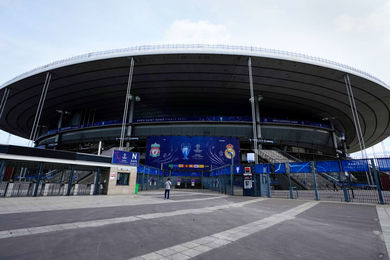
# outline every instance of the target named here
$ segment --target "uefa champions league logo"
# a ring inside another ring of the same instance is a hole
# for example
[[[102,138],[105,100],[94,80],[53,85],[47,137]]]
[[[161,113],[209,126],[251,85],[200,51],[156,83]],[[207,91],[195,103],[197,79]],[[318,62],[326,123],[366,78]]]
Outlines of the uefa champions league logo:
[[[191,148],[191,144],[189,143],[182,143],[181,146],[181,150],[183,154],[185,160],[188,160],[188,156],[190,152]]]

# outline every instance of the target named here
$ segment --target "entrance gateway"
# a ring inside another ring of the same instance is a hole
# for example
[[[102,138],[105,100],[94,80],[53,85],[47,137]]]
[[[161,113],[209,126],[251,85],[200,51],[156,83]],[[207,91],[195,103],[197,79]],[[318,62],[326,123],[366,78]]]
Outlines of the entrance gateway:
[[[231,186],[235,186],[235,189],[241,189],[242,194],[250,196],[254,196],[255,178],[248,179],[245,183],[251,183],[246,186],[243,184],[242,168],[240,164],[240,150],[238,138],[226,137],[191,136],[150,136],[147,140],[145,159],[145,167],[152,167],[161,171],[161,176],[170,177],[173,184],[176,189],[197,189],[208,188],[214,190],[231,190]],[[138,173],[143,175],[138,177],[142,189],[146,186],[151,189],[159,183],[159,178],[150,174],[150,170],[146,170],[142,167]],[[232,172],[234,176],[230,177]]]

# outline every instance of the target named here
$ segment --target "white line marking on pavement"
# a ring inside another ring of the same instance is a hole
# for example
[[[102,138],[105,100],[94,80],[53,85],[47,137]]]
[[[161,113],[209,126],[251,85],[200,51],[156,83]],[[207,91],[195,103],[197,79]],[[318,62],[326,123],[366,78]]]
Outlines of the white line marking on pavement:
[[[187,209],[161,213],[152,213],[133,216],[113,218],[78,222],[59,224],[27,228],[16,229],[10,230],[0,231],[0,239],[30,235],[57,231],[68,230],[91,227],[98,227],[113,224],[129,222],[132,222],[140,220],[160,218],[172,216],[184,215],[189,214],[199,214],[210,213],[218,210],[232,208],[241,207],[248,204],[258,202],[266,199],[264,198],[259,198],[236,203],[193,209]]]
[[[376,207],[383,235],[384,241],[387,249],[387,253],[389,256],[390,252],[390,207],[387,205],[377,205]]]
[[[194,202],[199,201],[219,199],[228,197],[225,195],[220,195],[212,197],[177,200],[163,200],[163,195],[161,195],[161,198],[159,198],[148,196],[142,196],[142,199],[137,198],[135,199],[125,198],[122,196],[114,196],[120,198],[124,198],[120,201],[105,201],[101,204],[95,200],[88,201],[89,204],[85,204],[79,205],[75,202],[71,205],[64,205],[64,206],[56,204],[54,205],[44,205],[44,201],[40,202],[41,204],[36,205],[37,201],[33,201],[31,205],[27,205],[20,206],[15,203],[10,205],[4,206],[0,205],[1,210],[0,214],[9,214],[31,212],[51,211],[58,210],[80,209],[93,208],[103,208],[123,206],[151,205],[155,205],[167,203]]]
[[[320,202],[308,202],[291,209],[265,218],[251,223],[240,226],[221,232],[184,243],[178,245],[153,252],[140,256],[132,258],[130,260],[140,259],[138,260],[155,259],[188,259],[228,244],[280,223],[287,220],[294,219],[299,214],[311,208]]]

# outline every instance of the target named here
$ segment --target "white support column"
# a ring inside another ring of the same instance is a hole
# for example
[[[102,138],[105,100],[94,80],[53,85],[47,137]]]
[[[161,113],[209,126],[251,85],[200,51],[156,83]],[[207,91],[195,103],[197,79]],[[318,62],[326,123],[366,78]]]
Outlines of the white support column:
[[[50,84],[51,76],[50,72],[47,72],[45,81],[37,108],[32,127],[29,139],[34,142],[35,141],[34,139],[37,134],[38,126],[40,119],[42,111],[46,97],[48,88]]]
[[[253,83],[252,70],[252,66],[251,57],[249,57],[248,60],[249,81],[250,89],[250,93],[251,99],[250,97],[252,116],[252,125],[254,144],[255,159],[255,163],[258,164],[258,153],[257,134],[256,118],[255,103],[254,90]]]
[[[131,97],[130,109],[129,113],[127,130],[126,135],[127,138],[130,138],[132,134],[132,127],[134,111],[135,104],[136,98],[133,94]],[[126,148],[129,149],[130,145],[130,141],[128,140],[126,143]]]
[[[127,89],[126,95],[125,102],[124,110],[122,120],[122,125],[121,132],[119,149],[121,150],[123,149],[125,133],[127,118],[129,102],[131,97],[131,88],[132,80],[134,65],[134,60],[132,56],[130,64],[130,68],[128,80]]]
[[[256,97],[255,100],[256,115],[257,135],[258,140],[261,140],[262,138],[261,126],[260,109],[260,102],[262,99],[262,95],[261,97],[260,95]],[[258,142],[258,149],[261,150],[262,148],[262,144]]]
[[[345,82],[347,91],[347,93],[349,100],[352,114],[355,128],[357,137],[359,142],[360,150],[361,148],[362,159],[366,158],[367,160],[367,155],[365,149],[364,136],[363,136],[359,118],[359,114],[356,105],[354,97],[352,88],[348,74],[347,73],[344,77]],[[374,183],[372,175],[370,171],[367,173],[366,171],[367,184],[369,185],[373,185]]]
[[[101,155],[102,145],[102,141],[99,141],[98,148],[98,155]]]
[[[0,119],[1,119],[6,103],[7,102],[10,90],[9,88],[6,88],[4,92],[3,96],[1,100],[0,107]]]

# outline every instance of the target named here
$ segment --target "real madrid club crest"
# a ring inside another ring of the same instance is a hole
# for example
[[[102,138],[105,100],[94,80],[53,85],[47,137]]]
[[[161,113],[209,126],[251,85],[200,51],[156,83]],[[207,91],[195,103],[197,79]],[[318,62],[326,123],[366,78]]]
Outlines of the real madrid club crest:
[[[226,148],[224,153],[226,158],[231,159],[233,155],[233,159],[235,157],[235,153],[234,146],[232,144],[228,144],[227,146],[226,144]]]
[[[160,145],[156,143],[155,143],[151,145],[150,154],[148,154],[152,157],[159,157],[160,155]]]

